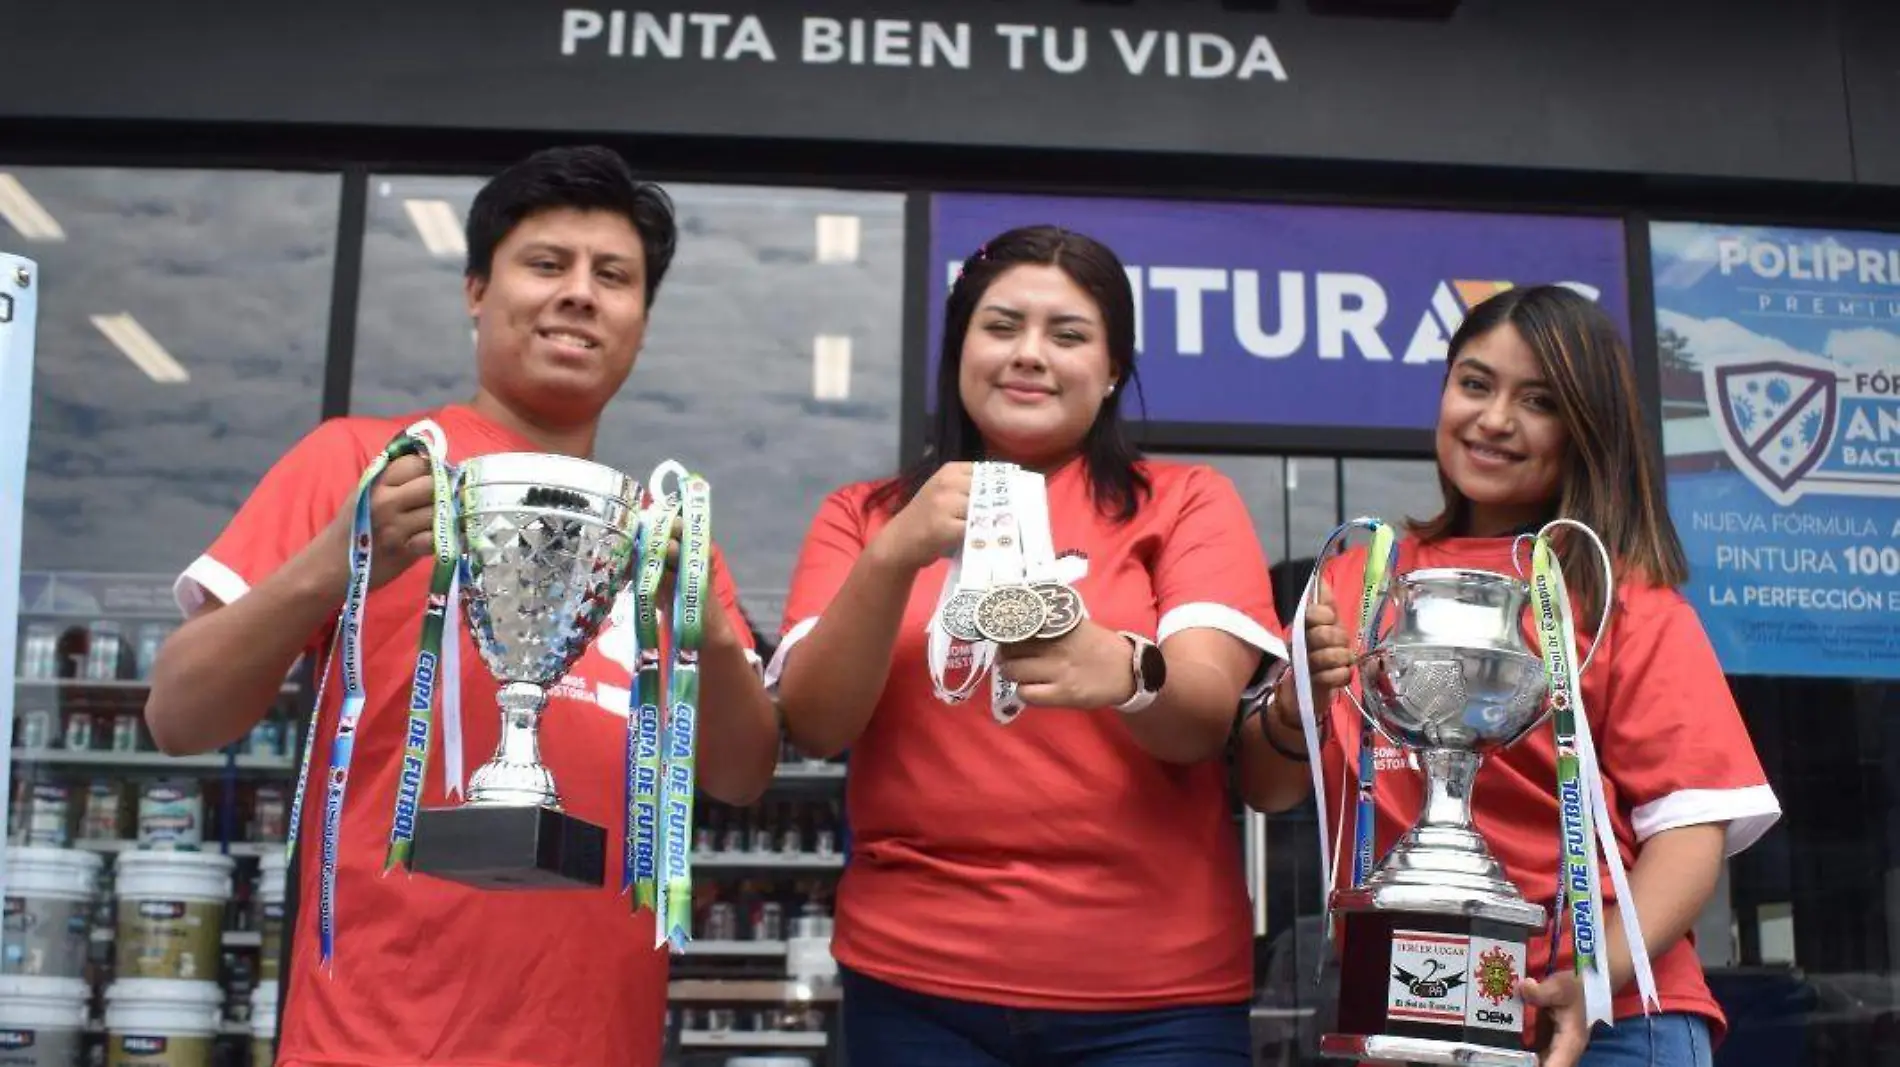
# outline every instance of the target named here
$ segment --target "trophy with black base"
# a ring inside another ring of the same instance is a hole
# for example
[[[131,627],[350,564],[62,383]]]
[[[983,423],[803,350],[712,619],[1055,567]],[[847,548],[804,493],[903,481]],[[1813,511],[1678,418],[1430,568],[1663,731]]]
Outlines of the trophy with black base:
[[[456,481],[463,617],[483,661],[500,684],[501,738],[494,756],[471,775],[463,805],[423,809],[416,822],[414,871],[490,889],[604,885],[607,831],[565,811],[551,770],[542,763],[537,730],[551,688],[564,677],[607,620],[616,596],[629,584],[640,523],[641,489],[636,481],[606,466],[566,456],[516,453],[477,457],[461,465]]]
[[[1361,662],[1364,710],[1385,737],[1414,753],[1425,779],[1426,796],[1419,820],[1361,884],[1334,893],[1329,904],[1339,928],[1341,977],[1337,1032],[1322,1036],[1321,1052],[1330,1056],[1391,1063],[1534,1067],[1535,1055],[1523,1049],[1524,1008],[1516,987],[1527,965],[1527,941],[1546,923],[1546,908],[1526,900],[1496,862],[1471,820],[1472,786],[1485,753],[1514,743],[1544,719],[1545,665],[1524,642],[1519,626],[1529,595],[1527,584],[1505,575],[1476,570],[1436,569],[1398,575],[1390,586],[1399,621]]]

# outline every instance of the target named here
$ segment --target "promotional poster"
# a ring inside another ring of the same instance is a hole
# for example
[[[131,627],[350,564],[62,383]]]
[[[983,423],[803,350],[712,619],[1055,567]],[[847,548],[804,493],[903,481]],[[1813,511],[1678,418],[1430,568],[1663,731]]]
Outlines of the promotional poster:
[[[1726,670],[1732,673],[1877,678],[1900,677],[1900,234],[1734,227],[1672,222],[1651,226],[1669,502],[1692,569],[1686,593],[1698,611]]]

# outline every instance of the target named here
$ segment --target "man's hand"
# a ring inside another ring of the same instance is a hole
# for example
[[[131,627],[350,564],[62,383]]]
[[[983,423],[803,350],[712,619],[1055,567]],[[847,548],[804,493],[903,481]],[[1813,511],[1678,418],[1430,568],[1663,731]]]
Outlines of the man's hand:
[[[378,589],[420,560],[433,554],[434,485],[428,460],[411,453],[391,462],[370,488],[369,513],[372,543],[370,590]],[[324,552],[346,576],[353,550],[351,535],[357,497],[352,492],[323,534]]]

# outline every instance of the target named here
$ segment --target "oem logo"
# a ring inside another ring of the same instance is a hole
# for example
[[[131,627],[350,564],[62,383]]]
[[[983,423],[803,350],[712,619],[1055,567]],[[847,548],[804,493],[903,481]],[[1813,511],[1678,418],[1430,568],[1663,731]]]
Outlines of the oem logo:
[[[1848,370],[1830,361],[1806,356],[1789,356],[1777,360],[1704,366],[1705,396],[1726,455],[1743,475],[1774,502],[1786,507],[1808,493],[1854,496],[1886,496],[1900,488],[1900,378],[1877,371]]]

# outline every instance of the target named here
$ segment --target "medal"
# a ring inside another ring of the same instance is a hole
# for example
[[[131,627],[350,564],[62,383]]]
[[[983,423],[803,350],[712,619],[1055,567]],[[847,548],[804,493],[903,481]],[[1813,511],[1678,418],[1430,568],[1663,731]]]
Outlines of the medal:
[[[1025,585],[1011,585],[995,588],[984,595],[976,610],[975,623],[977,629],[984,638],[999,644],[1014,644],[1036,637],[1047,622],[1048,610],[1043,597],[1035,590]]]
[[[1083,617],[1083,607],[1080,595],[1067,585],[1056,581],[1037,582],[1031,587],[1043,601],[1045,608],[1045,621],[1036,635],[1037,639],[1052,640],[1065,636],[1078,626]]]
[[[973,643],[983,639],[976,626],[976,615],[978,607],[983,598],[983,594],[973,589],[964,589],[953,593],[941,610],[940,625],[945,633],[959,641]]]

